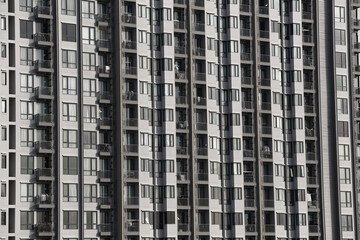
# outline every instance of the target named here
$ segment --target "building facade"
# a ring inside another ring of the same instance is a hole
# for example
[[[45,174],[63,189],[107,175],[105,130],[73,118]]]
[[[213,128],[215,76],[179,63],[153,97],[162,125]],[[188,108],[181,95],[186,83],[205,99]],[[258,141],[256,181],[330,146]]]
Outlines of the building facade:
[[[128,240],[359,240],[360,119],[360,0],[50,0],[0,0],[0,70],[1,74],[0,95],[1,155],[0,178],[0,239]]]

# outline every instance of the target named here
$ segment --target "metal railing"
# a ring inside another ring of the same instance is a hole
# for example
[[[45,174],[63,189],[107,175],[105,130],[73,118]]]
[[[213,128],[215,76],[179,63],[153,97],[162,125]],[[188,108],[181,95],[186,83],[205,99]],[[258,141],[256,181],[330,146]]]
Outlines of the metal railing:
[[[136,24],[136,20],[138,18],[135,16],[133,16],[129,14],[126,14],[122,15],[122,22],[125,23]]]
[[[137,153],[138,151],[138,145],[136,144],[128,144],[124,145],[124,151],[130,153]]]
[[[99,170],[97,174],[98,176],[98,178],[111,178],[112,176],[112,171],[110,170]]]
[[[105,152],[110,153],[111,151],[111,145],[109,144],[98,144],[98,148],[97,146],[99,152]]]
[[[52,35],[49,33],[38,33],[34,34],[34,41],[38,43],[39,42],[52,42]]]
[[[41,150],[54,150],[54,145],[52,141],[37,141],[35,144],[35,146],[38,151]]]

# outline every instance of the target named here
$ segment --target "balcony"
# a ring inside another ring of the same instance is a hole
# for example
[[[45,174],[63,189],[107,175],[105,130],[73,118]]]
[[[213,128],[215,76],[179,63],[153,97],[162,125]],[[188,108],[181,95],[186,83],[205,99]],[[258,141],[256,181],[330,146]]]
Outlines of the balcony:
[[[305,127],[305,136],[308,137],[315,137],[316,130],[314,129],[316,128],[309,128]]]
[[[319,225],[310,225],[309,223],[309,232],[312,233],[319,233]]]
[[[54,232],[52,223],[48,222],[46,223],[40,223],[35,225],[35,232],[37,237],[51,237],[55,236],[55,232]]]
[[[260,80],[259,78],[258,84],[261,86],[271,86],[271,82],[270,79],[265,78],[261,78]]]
[[[36,197],[36,207],[39,209],[51,209],[55,207],[54,203],[53,196],[46,194],[41,194]]]
[[[243,157],[249,158],[253,158],[254,156],[254,150],[246,149],[244,149],[243,152]]]
[[[273,183],[273,175],[264,175],[263,178],[263,182],[266,183]]]
[[[184,5],[185,1],[186,0],[174,0],[174,4]]]
[[[195,80],[200,81],[205,81],[206,79],[206,74],[204,73],[196,72],[195,75]]]
[[[243,125],[243,133],[248,134],[253,134],[254,132],[254,127],[251,125]]]
[[[54,71],[53,67],[52,66],[52,61],[50,60],[36,60],[34,65],[35,67],[35,71],[38,73],[53,73]]]
[[[208,181],[208,173],[197,173],[196,176],[197,176],[197,180],[200,181]]]
[[[130,180],[128,179],[138,180],[139,176],[139,172],[136,170],[126,170],[124,174],[124,178],[128,180]]]
[[[53,88],[51,87],[36,87],[35,90],[35,95],[36,99],[41,100],[53,100],[54,98],[53,92]]]
[[[37,126],[40,127],[50,127],[54,126],[54,119],[52,114],[36,114],[35,117],[35,121]]]
[[[200,224],[196,225],[198,226],[198,231],[201,232],[209,232],[209,224]]]
[[[49,168],[38,168],[36,169],[35,170],[36,180],[39,181],[54,181],[55,179],[53,171],[53,169]]]
[[[197,155],[203,156],[207,156],[208,152],[208,151],[207,147],[197,147],[196,152]]]
[[[310,185],[317,185],[317,178],[315,177],[307,177],[307,184]]]
[[[122,15],[122,22],[128,24],[136,24],[136,18],[137,20],[136,16],[134,16],[130,14],[126,14]]]
[[[49,33],[36,33],[35,35],[34,33],[34,38],[35,46],[38,47],[52,47],[53,45],[52,35]]]
[[[132,67],[128,66],[124,68],[124,74],[129,75],[136,76],[137,74],[137,67]]]
[[[246,224],[245,227],[245,232],[256,232],[256,225],[254,224]]]
[[[243,101],[242,104],[242,109],[253,110],[253,102],[249,101]]]
[[[203,32],[205,31],[205,24],[199,23],[193,23],[193,29],[194,31]]]
[[[264,208],[273,208],[274,206],[274,200],[267,200],[265,199],[263,203]]]
[[[314,90],[314,83],[312,82],[305,82],[304,80],[304,89],[309,90]]]
[[[188,175],[188,173],[186,172],[178,172],[177,175],[177,180],[180,181],[185,181],[189,180]]]
[[[313,66],[314,62],[313,64],[313,57],[307,56],[303,56],[303,65],[306,66]]]
[[[53,17],[52,12],[50,7],[46,6],[36,6],[35,8],[34,6],[33,12],[34,10],[34,15],[36,19],[53,19]]]
[[[204,7],[204,0],[195,0],[191,1],[193,6],[202,7]]]
[[[138,100],[138,96],[137,92],[131,91],[126,91],[123,95],[123,100],[132,101],[136,101]]]
[[[97,40],[96,42],[97,50],[100,52],[110,52],[110,40]]]
[[[111,202],[112,202],[110,197],[100,197],[98,198],[97,199],[98,204],[100,208],[101,209],[111,209]]]
[[[179,146],[176,148],[176,154],[179,155],[187,155],[188,154],[187,147]]]
[[[270,35],[269,32],[269,31],[264,30],[260,30],[259,33],[259,37],[262,38],[268,39]]]
[[[136,144],[125,144],[124,147],[124,149],[123,149],[125,153],[138,153],[138,145]]]
[[[176,104],[187,104],[187,97],[185,96],[176,96]]]
[[[185,29],[185,22],[183,21],[174,20],[174,29],[178,29],[183,30]]]
[[[241,58],[241,60],[246,61],[251,61],[252,60],[251,53],[247,52],[241,52],[241,56],[240,54]]]
[[[259,6],[258,13],[264,15],[268,15],[269,13],[269,7],[261,6]]]
[[[54,154],[55,152],[54,147],[54,143],[51,141],[39,141],[35,142],[35,148],[37,153],[40,154]]]
[[[271,103],[269,102],[262,102],[260,103],[261,105],[261,110],[270,111],[271,109]]]
[[[260,58],[259,56],[260,62],[265,63],[269,63],[270,61],[270,55],[264,54],[260,54]]]
[[[264,227],[264,231],[268,233],[274,233],[275,231],[275,225],[273,224],[265,224]]]
[[[112,176],[112,171],[110,170],[99,170],[97,174],[100,182],[111,182]]]
[[[244,174],[244,182],[249,183],[254,183],[255,181],[255,177],[254,173],[248,173]]]
[[[240,4],[240,12],[246,13],[250,13],[251,11],[251,6],[246,4]]]
[[[124,200],[124,204],[128,206],[132,206],[137,205],[135,206],[139,205],[139,199],[140,198],[131,196],[129,197],[125,197]]]
[[[99,118],[98,120],[97,118],[97,123],[100,130],[111,130],[112,126],[112,119],[110,118]]]
[[[98,144],[97,149],[100,156],[111,156],[111,144]]]
[[[102,236],[111,236],[112,234],[112,225],[110,224],[99,224],[98,227],[99,235]]]
[[[251,29],[245,28],[240,28],[240,36],[250,37],[251,35]]]
[[[104,92],[98,92],[97,94],[98,102],[101,104],[111,104],[111,93],[106,91],[102,91]]]
[[[195,97],[194,99],[195,105],[200,106],[206,106],[206,98],[202,97]]]
[[[312,35],[303,35],[303,43],[313,43],[313,39]]]
[[[261,157],[263,158],[267,158],[268,159],[272,158],[272,153],[273,152],[269,151],[262,150],[261,153]]]
[[[109,25],[109,21],[110,17],[109,14],[97,14],[95,18],[96,18],[98,25],[98,26],[103,27],[107,27]]]
[[[189,206],[189,200],[188,196],[178,196],[177,201],[178,206]]]
[[[187,223],[178,223],[178,232],[189,232],[189,224]]]
[[[180,71],[176,70],[175,73],[175,79],[185,80],[187,76],[186,77],[186,72],[184,71]],[[175,54],[176,52],[176,46],[175,48]],[[185,50],[184,53],[185,55]]]
[[[312,20],[312,14],[313,16],[312,12],[303,11],[302,14],[302,18],[308,20]]]
[[[127,41],[123,41],[122,44],[122,48],[132,50],[136,50],[137,46],[137,45],[136,41],[126,40]]]
[[[306,105],[304,106],[305,110],[305,113],[315,113],[315,107],[312,105]]]
[[[206,52],[204,48],[197,48],[193,49],[193,55],[198,56],[205,56],[205,52]]]
[[[177,129],[181,129],[185,130],[188,129],[188,122],[186,121],[177,121],[176,126]]]
[[[202,123],[198,122],[200,123],[196,123],[195,128],[197,131],[207,131],[207,123],[205,122],[206,123]]]
[[[131,127],[137,127],[138,125],[138,119],[136,118],[125,118],[127,119],[123,121],[124,126]]]
[[[99,78],[110,78],[111,74],[111,67],[108,65],[104,65],[106,66],[97,66],[97,73]]]
[[[311,161],[312,161],[316,160],[316,153],[314,152],[306,152],[306,160]]]
[[[125,226],[125,231],[130,232],[138,232],[139,230],[139,221],[135,219],[128,219],[127,221],[126,219]]]

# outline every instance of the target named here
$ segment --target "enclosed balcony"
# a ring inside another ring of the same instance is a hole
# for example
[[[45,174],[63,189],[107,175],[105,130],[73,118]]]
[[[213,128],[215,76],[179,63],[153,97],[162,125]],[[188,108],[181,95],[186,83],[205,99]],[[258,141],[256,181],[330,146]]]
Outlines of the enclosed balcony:
[[[36,114],[35,117],[35,121],[37,126],[42,127],[50,127],[54,126],[54,119],[53,114]]]
[[[35,148],[37,153],[40,154],[54,154],[55,152],[54,145],[53,141],[38,141],[36,142],[35,143]]]
[[[53,45],[53,43],[52,34],[48,33],[36,33],[35,35],[34,33],[34,38],[35,46],[38,47],[52,47]]]
[[[100,182],[111,182],[112,178],[112,170],[99,170],[97,173],[98,178]]]
[[[49,5],[47,6],[42,6],[36,5],[33,10],[35,18],[38,19],[53,19],[53,16],[51,7]]]
[[[37,168],[36,170],[35,168],[35,173],[37,181],[55,181],[54,172],[52,168]]]
[[[52,100],[54,99],[53,88],[51,87],[36,87],[35,90],[35,95],[36,99],[41,100]]]
[[[53,73],[54,71],[53,67],[52,66],[52,61],[50,60],[36,60],[34,65],[35,67],[35,71],[38,73]]]
[[[111,156],[112,153],[111,152],[112,147],[111,144],[107,144],[106,143],[102,144],[98,144],[97,148],[99,156]]]
[[[51,209],[55,207],[54,200],[52,195],[46,194],[45,193],[37,196],[36,197],[36,207],[39,209]]]
[[[53,228],[53,224],[50,222],[43,222],[45,223],[40,223],[35,225],[35,235],[38,237],[51,237],[55,236],[55,233]]]

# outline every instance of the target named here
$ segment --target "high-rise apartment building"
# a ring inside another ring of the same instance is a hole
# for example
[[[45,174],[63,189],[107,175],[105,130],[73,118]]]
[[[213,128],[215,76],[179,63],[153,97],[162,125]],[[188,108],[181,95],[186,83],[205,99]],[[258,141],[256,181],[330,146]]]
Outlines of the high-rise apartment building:
[[[360,136],[360,0],[18,0],[0,0],[0,73],[0,128],[0,239],[7,240],[258,240],[359,240]]]

